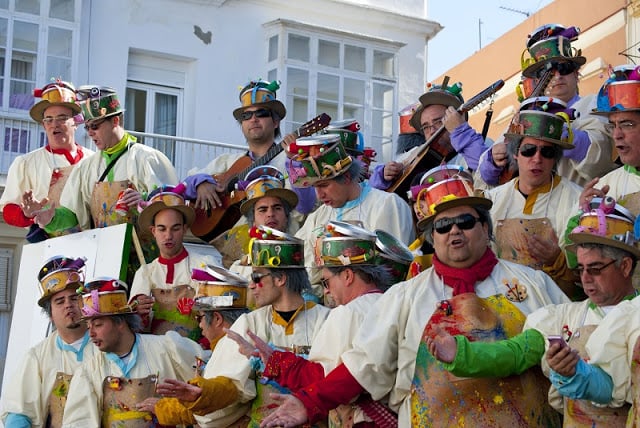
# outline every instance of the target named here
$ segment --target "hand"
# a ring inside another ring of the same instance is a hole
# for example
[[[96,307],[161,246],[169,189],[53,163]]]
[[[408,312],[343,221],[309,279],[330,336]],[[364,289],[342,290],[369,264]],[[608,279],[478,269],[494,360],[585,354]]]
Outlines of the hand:
[[[248,335],[255,344],[252,344],[239,334],[236,332],[226,328],[224,330],[228,337],[238,343],[239,347],[239,352],[249,358],[252,356],[260,357],[262,361],[266,364],[273,353],[273,349],[268,344],[259,337],[250,331],[246,331]]]
[[[33,195],[31,190],[25,192],[22,196],[22,202],[20,205],[24,214],[27,218],[31,218],[35,217],[38,213],[40,211],[49,203],[49,199],[45,197],[45,198],[40,201],[33,198]]]
[[[432,355],[438,360],[446,363],[450,363],[454,361],[457,351],[457,344],[455,338],[448,334],[440,334],[436,336],[427,338],[427,342],[428,348]]]
[[[150,397],[137,404],[136,405],[136,409],[140,411],[147,412],[155,414],[155,406],[156,404],[160,399],[156,397]]]
[[[307,422],[308,418],[307,411],[302,402],[292,395],[282,394],[270,394],[270,397],[275,401],[281,402],[280,403],[279,407],[273,412],[263,419],[260,424],[260,428],[269,428],[274,427],[291,428],[299,426]]]
[[[297,135],[293,133],[292,133],[285,135],[281,143],[286,153],[288,158],[293,158],[298,153],[291,153],[290,150],[290,145],[294,143],[295,143],[296,139],[297,139]]]
[[[603,186],[601,189],[597,189],[594,187],[599,181],[599,177],[597,177],[592,180],[586,184],[579,198],[580,208],[585,212],[591,211],[590,204],[591,200],[595,197],[603,198],[608,192],[611,186],[607,185]]]
[[[151,296],[140,294],[133,299],[132,303],[135,307],[134,308],[135,312],[142,316],[149,314],[153,306],[155,299]]]
[[[191,402],[196,401],[202,393],[202,389],[196,385],[192,385],[188,383],[173,379],[166,379],[157,385],[156,392],[164,397],[174,397],[180,400]]]
[[[143,202],[143,199],[140,193],[136,190],[131,188],[127,188],[117,202],[118,203],[122,203],[126,204],[129,208],[137,208],[139,203]]]
[[[465,122],[464,118],[454,107],[450,106],[445,110],[445,112],[442,120],[445,127],[450,133],[459,126]]]
[[[402,174],[405,165],[399,162],[391,161],[385,164],[383,172],[384,180],[388,181],[392,181]]]
[[[576,371],[576,367],[580,358],[578,351],[571,348],[566,344],[552,343],[546,353],[546,359],[551,369],[563,376],[568,377],[575,375]]]
[[[561,250],[558,244],[558,239],[556,233],[552,230],[550,238],[544,238],[537,235],[528,236],[527,242],[529,249],[529,253],[533,258],[547,266],[553,265],[561,253]]]
[[[222,185],[218,184],[214,184],[209,182],[203,182],[197,186],[196,190],[197,194],[197,200],[196,198],[195,208],[198,208],[209,211],[210,209],[222,206],[222,200],[218,193],[223,193],[225,189],[222,188]]]
[[[51,206],[48,207],[36,212],[35,216],[33,218],[34,221],[39,227],[44,229],[52,220],[55,214],[56,204],[52,202]]]
[[[503,168],[507,166],[508,160],[507,146],[504,142],[500,142],[493,145],[490,150],[494,165],[498,167]]]

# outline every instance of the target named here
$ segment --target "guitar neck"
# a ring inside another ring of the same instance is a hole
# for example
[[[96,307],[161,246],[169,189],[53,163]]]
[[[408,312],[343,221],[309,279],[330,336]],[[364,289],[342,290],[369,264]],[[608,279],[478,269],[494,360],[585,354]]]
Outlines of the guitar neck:
[[[252,163],[249,167],[235,175],[233,177],[234,180],[238,180],[247,175],[253,168],[267,164],[269,162],[284,150],[282,143],[274,144],[270,147],[266,154],[255,160]]]

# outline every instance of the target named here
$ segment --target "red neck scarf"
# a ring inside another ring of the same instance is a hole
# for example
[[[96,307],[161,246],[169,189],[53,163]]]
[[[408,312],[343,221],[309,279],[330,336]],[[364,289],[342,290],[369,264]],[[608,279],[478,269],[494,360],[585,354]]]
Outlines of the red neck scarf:
[[[465,293],[475,293],[475,284],[487,278],[491,273],[498,260],[489,247],[482,257],[474,264],[467,268],[454,268],[444,264],[439,260],[435,254],[433,255],[432,262],[435,272],[442,278],[445,285],[453,288],[453,296]]]
[[[74,165],[82,159],[84,154],[81,146],[76,145],[76,155],[72,156],[70,151],[66,149],[52,149],[48,143],[45,147],[46,150],[54,154],[64,155],[68,162],[72,165]]]
[[[159,263],[167,266],[166,284],[173,284],[174,279],[175,265],[183,260],[188,257],[188,252],[184,247],[179,254],[172,258],[167,259],[160,256],[158,258]]]

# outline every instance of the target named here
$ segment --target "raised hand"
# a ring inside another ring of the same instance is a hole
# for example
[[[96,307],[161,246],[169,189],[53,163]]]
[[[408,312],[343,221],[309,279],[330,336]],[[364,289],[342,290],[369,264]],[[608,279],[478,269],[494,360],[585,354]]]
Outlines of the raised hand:
[[[263,419],[260,425],[261,428],[276,428],[274,427],[291,428],[302,425],[308,421],[308,413],[302,402],[292,395],[286,394],[270,394],[270,397],[275,401],[280,403],[279,407],[273,412]]]
[[[166,379],[157,385],[156,392],[164,397],[174,397],[180,400],[191,402],[195,401],[200,397],[202,390],[200,387],[181,381],[174,379]]]
[[[45,197],[45,198],[39,201],[33,197],[33,194],[31,190],[25,192],[22,196],[22,200],[21,207],[23,212],[26,217],[31,218],[35,217],[42,209],[46,207],[49,202],[49,199]]]

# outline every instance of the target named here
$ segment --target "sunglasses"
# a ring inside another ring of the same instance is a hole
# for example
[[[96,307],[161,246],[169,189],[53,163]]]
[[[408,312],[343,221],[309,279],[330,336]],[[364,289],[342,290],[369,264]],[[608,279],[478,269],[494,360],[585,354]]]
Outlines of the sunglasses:
[[[99,129],[99,127],[108,119],[103,119],[101,120],[97,120],[90,123],[86,123],[84,127],[85,127],[85,131],[89,131],[90,130],[95,131]]]
[[[54,123],[63,123],[67,121],[67,120],[71,118],[71,116],[67,115],[57,115],[59,116],[51,117],[44,117],[42,120],[43,123],[48,125]]]
[[[330,277],[326,278],[322,277],[320,280],[321,284],[322,285],[324,289],[329,289],[329,285],[330,279],[336,276],[337,275],[331,275]]]
[[[602,271],[617,261],[614,259],[600,267],[578,267],[575,269],[577,273],[581,276],[585,271],[590,275],[593,276],[597,276],[601,275]]]
[[[262,278],[265,277],[272,275],[272,273],[265,273],[261,274],[256,272],[253,272],[251,275],[251,281],[254,283],[260,283]]]
[[[456,217],[451,218],[447,217],[441,218],[434,222],[434,230],[440,234],[444,234],[450,232],[453,226],[453,225],[457,225],[459,229],[464,230],[469,230],[473,228],[478,222],[482,223],[481,219],[473,216],[472,214],[463,214]]]
[[[559,62],[553,61],[541,68],[537,73],[538,78],[542,77],[547,70],[554,70],[558,72],[562,76],[568,75],[576,71],[578,67],[572,62]]]
[[[522,156],[529,158],[535,156],[536,152],[539,150],[542,157],[548,159],[554,159],[557,154],[557,149],[553,146],[537,146],[533,144],[525,144],[520,147],[519,152]]]
[[[243,121],[250,120],[255,114],[255,117],[260,118],[264,118],[271,117],[271,111],[266,109],[257,109],[259,110],[251,111],[245,111],[240,114],[240,118],[242,122]]]

